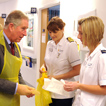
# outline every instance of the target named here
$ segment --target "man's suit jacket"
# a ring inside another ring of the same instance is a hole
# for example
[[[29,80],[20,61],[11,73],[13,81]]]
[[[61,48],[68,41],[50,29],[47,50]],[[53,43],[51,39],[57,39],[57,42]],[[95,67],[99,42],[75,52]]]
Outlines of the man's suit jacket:
[[[15,91],[16,85],[16,83],[3,79],[0,79],[0,92],[6,92],[4,93],[12,94],[13,95]],[[0,46],[0,75],[3,67],[4,61],[4,48],[1,44]],[[19,77],[18,75],[19,79],[19,83],[21,84],[25,84],[25,83],[22,77],[20,71],[19,73]],[[12,54],[9,46],[6,40],[5,39],[5,43],[8,51]],[[17,50],[16,46],[14,46],[15,50],[15,55],[15,56],[19,57],[19,53],[17,52],[16,51],[17,51],[16,48]]]

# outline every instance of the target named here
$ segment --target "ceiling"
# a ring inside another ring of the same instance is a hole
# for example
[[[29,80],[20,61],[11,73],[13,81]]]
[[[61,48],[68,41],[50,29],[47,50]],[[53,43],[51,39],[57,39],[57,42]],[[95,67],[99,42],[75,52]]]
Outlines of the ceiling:
[[[7,1],[11,1],[9,0],[0,0],[0,3],[6,2]]]

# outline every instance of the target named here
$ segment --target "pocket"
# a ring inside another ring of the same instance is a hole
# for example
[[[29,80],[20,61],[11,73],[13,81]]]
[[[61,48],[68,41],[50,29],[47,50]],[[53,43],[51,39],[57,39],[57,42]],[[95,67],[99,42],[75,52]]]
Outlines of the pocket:
[[[81,106],[95,106],[95,100],[93,99],[86,99],[88,98],[84,99],[86,98],[82,98],[81,102]]]

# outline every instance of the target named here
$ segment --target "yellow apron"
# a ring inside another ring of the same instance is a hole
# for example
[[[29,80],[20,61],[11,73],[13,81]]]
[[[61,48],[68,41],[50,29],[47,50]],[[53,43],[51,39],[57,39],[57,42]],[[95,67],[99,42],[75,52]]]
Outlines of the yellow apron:
[[[3,79],[4,79],[17,83],[19,82],[18,77],[19,72],[22,62],[22,57],[18,46],[16,42],[15,44],[18,50],[17,52],[19,52],[20,58],[17,57],[12,55],[12,54],[9,53],[6,47],[5,40],[4,41],[3,31],[1,31],[0,34],[0,44],[4,46],[4,65],[2,71],[1,75],[0,73],[0,78]],[[12,95],[1,92],[0,93],[0,106],[20,106],[20,98],[19,94]]]

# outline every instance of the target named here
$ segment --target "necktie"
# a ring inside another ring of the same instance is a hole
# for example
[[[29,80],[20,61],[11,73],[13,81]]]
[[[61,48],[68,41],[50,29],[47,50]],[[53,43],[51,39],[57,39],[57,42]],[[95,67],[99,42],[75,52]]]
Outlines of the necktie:
[[[14,45],[11,41],[11,45],[10,43],[11,47],[11,50],[13,56],[15,53],[14,49]]]

